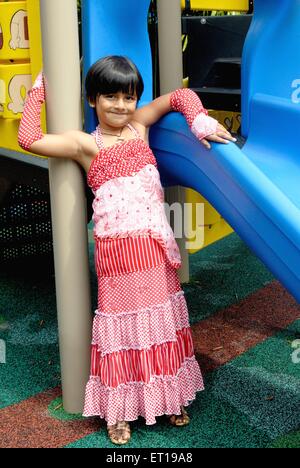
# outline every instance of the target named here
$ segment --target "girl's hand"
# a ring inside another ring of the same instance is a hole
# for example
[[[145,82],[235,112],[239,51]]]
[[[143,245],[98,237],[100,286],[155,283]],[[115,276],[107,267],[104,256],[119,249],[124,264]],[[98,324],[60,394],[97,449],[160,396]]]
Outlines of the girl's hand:
[[[236,142],[237,140],[236,138],[232,137],[232,135],[228,132],[224,126],[219,123],[218,123],[217,127],[216,132],[212,134],[207,136],[201,140],[201,143],[208,149],[212,148],[209,142],[210,141],[216,142],[220,143],[227,144],[231,141]]]
[[[28,94],[29,94],[29,96],[33,94],[37,97],[40,103],[44,103],[46,98],[45,91],[45,82],[44,78],[43,71],[41,71],[36,78],[34,83],[33,84],[31,89]]]
[[[40,71],[40,72],[36,78],[36,79],[32,87],[32,89],[35,89],[44,88],[44,78],[43,71]]]

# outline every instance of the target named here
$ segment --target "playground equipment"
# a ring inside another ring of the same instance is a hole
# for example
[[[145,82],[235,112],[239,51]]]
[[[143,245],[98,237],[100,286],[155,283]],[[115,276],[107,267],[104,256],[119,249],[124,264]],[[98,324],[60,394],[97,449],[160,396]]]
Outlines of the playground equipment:
[[[82,411],[85,387],[89,374],[89,368],[91,333],[91,296],[89,278],[87,223],[85,194],[82,173],[78,165],[72,161],[59,158],[49,160],[49,170],[55,269],[56,290],[59,336],[63,397],[64,409],[72,414]],[[41,23],[43,47],[44,68],[47,98],[47,128],[49,132],[58,133],[73,129],[81,129],[82,124],[81,111],[81,92],[77,5],[76,1],[41,0]]]
[[[203,194],[225,218],[247,244],[294,296],[299,302],[300,298],[300,206],[297,128],[300,120],[300,108],[298,103],[292,99],[295,81],[299,73],[300,51],[296,40],[300,24],[299,2],[295,0],[286,1],[284,6],[278,1],[256,0],[253,20],[245,44],[242,63],[243,135],[248,138],[242,150],[232,144],[224,146],[214,144],[211,151],[204,150],[190,133],[184,120],[178,115],[171,114],[163,118],[151,131],[151,144],[157,158],[164,185],[180,184],[191,187]]]
[[[36,75],[42,66],[42,56],[40,30],[40,20],[39,3],[34,0],[18,1],[8,1],[0,0],[0,129],[1,139],[0,144],[2,155],[13,156],[13,151],[17,151],[20,155],[25,152],[20,149],[17,140],[18,127],[26,96],[32,85],[31,77]]]
[[[242,65],[243,75],[242,92],[246,126],[243,134],[249,137],[242,151],[235,144],[213,145],[212,151],[206,151],[192,135],[181,115],[171,113],[154,126],[150,133],[151,145],[157,157],[163,184],[167,186],[180,185],[193,188],[204,195],[222,215],[295,297],[299,300],[300,271],[299,267],[300,223],[300,204],[297,183],[299,171],[296,161],[297,142],[295,137],[300,113],[300,107],[291,101],[292,85],[296,80],[300,53],[297,42],[293,41],[300,23],[300,17],[298,1],[290,0],[281,8],[269,0],[256,0],[254,19],[247,36]],[[123,28],[116,39],[112,35],[110,53],[130,54],[128,31]],[[101,32],[100,17],[97,31],[99,48],[92,61],[103,55],[99,38]],[[117,11],[116,2],[111,1],[106,14],[111,20],[115,15],[110,12]],[[280,72],[280,57],[287,56],[284,73]],[[283,34],[278,31],[288,22],[289,26]],[[283,148],[282,134],[288,135]],[[138,57],[133,57],[142,70]],[[126,5],[130,11],[131,1]],[[270,23],[271,7],[273,21]],[[98,13],[94,10],[95,22]],[[251,119],[247,118],[251,109]]]
[[[35,0],[19,1],[6,1],[0,0],[0,7],[0,263],[7,264],[18,260],[41,258],[49,260],[52,256],[52,240],[48,186],[47,159],[24,152],[19,146],[17,140],[18,129],[26,95],[32,84],[32,79],[42,67],[42,53],[41,46],[39,2]],[[45,131],[45,116],[43,111],[42,120]]]
[[[192,9],[199,10],[214,10],[235,11],[243,11],[247,12],[249,4],[248,0],[181,0],[181,4],[182,8]]]
[[[183,64],[181,38],[181,8],[179,0],[171,5],[171,0],[157,2],[158,30],[159,72],[159,81],[160,93],[163,94],[170,92],[182,86],[183,76]],[[189,281],[189,259],[185,236],[187,234],[184,228],[184,221],[182,218],[181,230],[182,236],[176,239],[179,247],[182,261],[181,267],[178,272],[181,283]],[[166,188],[164,192],[165,202],[171,206],[174,202],[181,205],[182,213],[184,205],[187,201],[187,197],[188,191],[184,188],[177,185],[172,187]],[[174,231],[175,226],[170,223]]]
[[[185,10],[182,20],[182,31],[187,40],[187,45],[184,52],[184,66],[185,74],[188,78],[188,87],[198,94],[205,108],[209,109],[209,115],[215,118],[232,132],[237,134],[241,123],[241,59],[244,41],[252,19],[252,15],[242,14],[229,15],[222,11],[220,16],[218,10],[201,12]],[[186,189],[186,202],[190,204],[192,216],[188,224],[192,226],[191,232],[195,232],[196,226],[196,210],[200,203],[204,206],[204,222],[203,226],[204,242],[200,237],[200,242],[193,242],[193,248],[188,249],[191,254],[231,233],[232,229],[224,219],[202,195],[191,189]],[[212,0],[209,4],[211,8],[225,8],[227,2],[217,2]],[[196,1],[198,2],[189,2],[194,8],[207,7],[209,2]],[[249,8],[248,2],[234,2],[234,5],[240,10]]]

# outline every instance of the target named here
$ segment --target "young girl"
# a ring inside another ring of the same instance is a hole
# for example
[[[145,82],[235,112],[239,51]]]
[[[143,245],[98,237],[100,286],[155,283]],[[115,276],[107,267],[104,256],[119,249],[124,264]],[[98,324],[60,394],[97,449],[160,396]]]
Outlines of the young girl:
[[[168,415],[170,423],[181,427],[190,423],[185,407],[194,400],[196,392],[203,389],[202,377],[194,353],[186,303],[176,271],[180,266],[180,255],[173,233],[165,216],[163,192],[155,158],[148,144],[148,128],[171,110],[183,113],[192,131],[208,149],[210,141],[225,143],[234,139],[217,121],[209,117],[196,94],[188,89],[180,89],[156,99],[148,105],[137,109],[137,104],[143,92],[143,80],[135,65],[127,58],[120,56],[109,56],[95,63],[88,72],[86,79],[86,95],[91,106],[95,108],[99,123],[92,136],[76,130],[57,135],[43,135],[40,126],[40,110],[45,98],[43,75],[39,76],[28,96],[19,129],[19,144],[23,149],[46,156],[70,158],[79,163],[87,173],[87,180],[95,196],[93,204],[94,215],[95,259],[98,281],[98,306],[94,320],[91,353],[91,375],[86,388],[84,416],[97,415],[107,420],[109,438],[116,444],[126,444],[130,438],[129,422],[143,416],[148,424],[155,424],[157,415]]]

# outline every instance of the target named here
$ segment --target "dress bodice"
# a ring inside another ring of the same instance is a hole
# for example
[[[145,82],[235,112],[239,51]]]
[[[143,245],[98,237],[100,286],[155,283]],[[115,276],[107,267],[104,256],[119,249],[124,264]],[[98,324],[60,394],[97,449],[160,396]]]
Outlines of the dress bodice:
[[[88,184],[92,189],[95,196],[93,206],[94,235],[98,239],[145,235],[149,235],[158,240],[166,252],[168,258],[175,268],[179,268],[181,262],[179,250],[172,230],[166,216],[164,204],[164,193],[162,187],[155,157],[149,146],[140,138],[133,138],[106,148],[101,148],[92,162],[88,175]]]
[[[148,145],[140,138],[134,138],[111,146],[106,148],[100,148],[98,153],[92,162],[87,175],[87,180],[90,187],[94,190],[98,189],[105,182],[115,177],[135,175],[139,170],[147,164],[151,164],[157,167],[157,163],[154,154]]]

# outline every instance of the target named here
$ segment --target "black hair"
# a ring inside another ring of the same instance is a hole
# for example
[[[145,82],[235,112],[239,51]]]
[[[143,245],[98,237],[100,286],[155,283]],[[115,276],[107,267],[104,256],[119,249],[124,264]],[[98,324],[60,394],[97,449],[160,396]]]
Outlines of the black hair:
[[[92,65],[87,74],[85,82],[86,96],[89,102],[93,104],[95,103],[97,95],[121,92],[131,94],[136,94],[138,101],[140,98],[144,89],[144,85],[142,77],[137,67],[129,58],[122,56],[108,56],[99,60]]]

